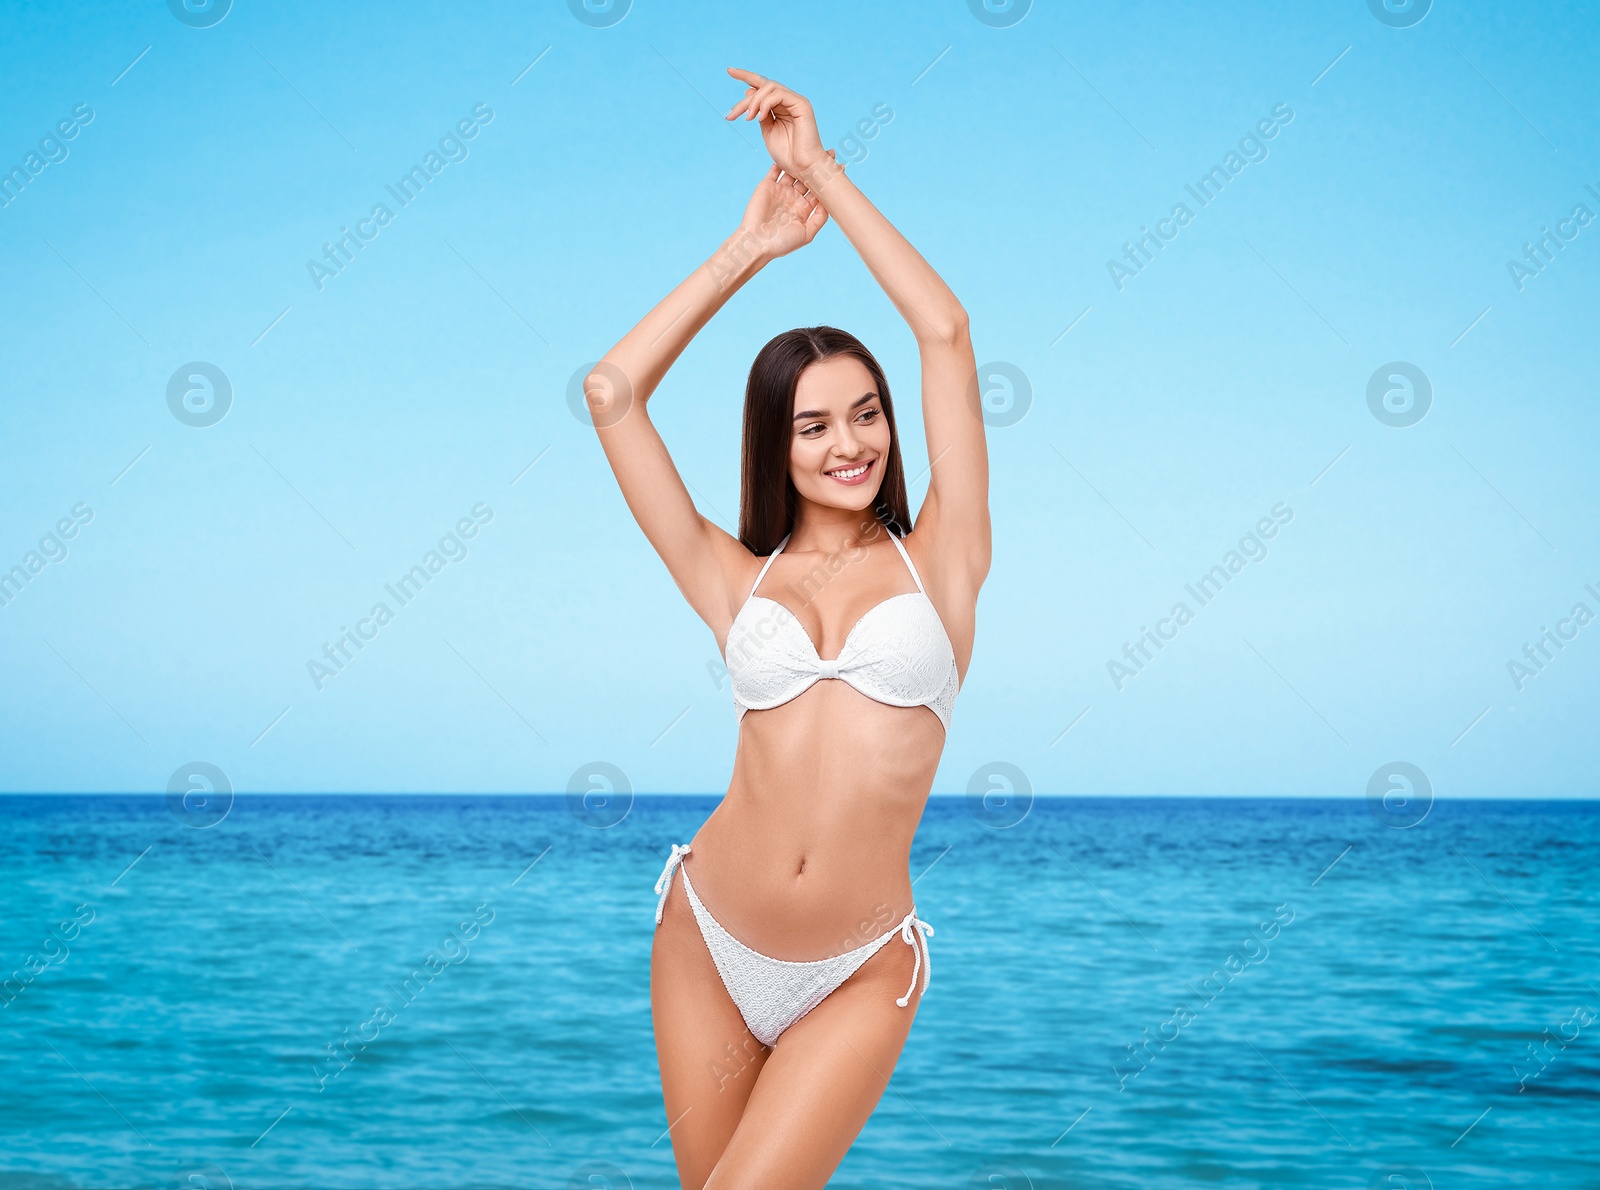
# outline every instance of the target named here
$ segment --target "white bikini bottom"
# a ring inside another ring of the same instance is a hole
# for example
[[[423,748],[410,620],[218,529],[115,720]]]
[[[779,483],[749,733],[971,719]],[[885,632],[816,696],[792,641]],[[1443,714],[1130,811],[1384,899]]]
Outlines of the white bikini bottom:
[[[897,926],[862,946],[840,955],[813,961],[789,961],[773,958],[749,948],[728,932],[708,911],[696,894],[684,868],[683,883],[701,933],[725,987],[753,1035],[766,1046],[774,1045],[781,1034],[840,986],[897,934],[914,949],[915,963],[908,992],[895,1003],[907,1007],[920,969],[925,993],[931,979],[931,956],[926,939],[934,934],[933,927],[916,916],[915,907]],[[690,846],[675,844],[654,889],[659,895],[656,924],[661,922],[674,869],[690,851]],[[918,930],[924,934],[919,948]]]

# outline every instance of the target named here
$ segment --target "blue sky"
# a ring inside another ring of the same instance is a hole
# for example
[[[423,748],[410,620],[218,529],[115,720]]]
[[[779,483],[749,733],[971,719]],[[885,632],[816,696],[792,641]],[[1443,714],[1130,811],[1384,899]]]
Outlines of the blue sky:
[[[934,790],[961,793],[994,761],[1016,766],[1037,793],[1361,795],[1379,765],[1415,763],[1440,795],[1593,795],[1600,629],[1572,611],[1600,612],[1595,469],[1600,153],[1591,80],[1600,18],[1590,6],[1416,5],[1385,23],[1364,3],[1034,6],[1013,25],[984,23],[965,2],[807,5],[803,15],[738,3],[634,4],[616,24],[581,22],[566,4],[271,6],[244,1],[184,23],[165,4],[6,7],[0,169],[22,169],[0,208],[6,374],[0,381],[0,569],[35,567],[0,606],[0,788],[158,791],[187,762],[216,764],[238,790],[560,790],[590,762],[614,764],[636,791],[719,791],[730,773],[737,725],[711,632],[691,613],[625,508],[590,427],[569,409],[568,382],[719,245],[767,164],[756,129],[719,119],[741,94],[724,67],[757,69],[804,92],[860,186],[943,274],[970,312],[978,359],[1020,371],[1027,390],[990,431],[995,563],[979,604],[977,643]],[[835,227],[749,284],[683,354],[651,408],[704,513],[733,528],[742,384],[754,352],[777,331],[822,321],[851,329],[879,355],[896,390],[910,475],[925,467],[912,338]],[[381,601],[394,613],[341,671],[318,682],[309,664]],[[1182,601],[1192,613],[1131,677],[1112,666]],[[385,590],[433,549],[439,573],[404,607]],[[1239,569],[1203,606],[1185,589],[1234,551]],[[1545,629],[1573,634],[1534,671],[1525,652]],[[1423,409],[1392,365],[1424,377]],[[389,189],[422,165],[407,203]],[[1246,537],[1277,509],[1271,540]]]

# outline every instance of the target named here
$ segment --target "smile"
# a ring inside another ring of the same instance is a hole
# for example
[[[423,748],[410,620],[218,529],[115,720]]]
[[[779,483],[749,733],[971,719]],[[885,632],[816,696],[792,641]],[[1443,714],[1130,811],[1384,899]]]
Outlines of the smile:
[[[853,485],[864,481],[877,460],[869,460],[868,462],[846,468],[832,470],[823,473],[839,482]]]

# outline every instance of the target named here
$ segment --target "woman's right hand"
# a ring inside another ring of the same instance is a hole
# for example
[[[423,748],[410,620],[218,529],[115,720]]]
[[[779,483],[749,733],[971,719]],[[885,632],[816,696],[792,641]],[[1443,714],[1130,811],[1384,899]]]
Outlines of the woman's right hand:
[[[783,173],[775,163],[757,185],[750,199],[736,235],[739,243],[753,246],[765,259],[773,259],[792,252],[810,242],[827,221],[827,212],[815,195],[808,192],[803,183]]]
[[[727,73],[746,83],[747,93],[724,118],[732,120],[744,112],[746,119],[759,118],[763,138],[772,160],[786,173],[795,178],[821,163],[826,154],[823,148],[811,106],[804,97],[776,82],[753,72],[729,67]]]

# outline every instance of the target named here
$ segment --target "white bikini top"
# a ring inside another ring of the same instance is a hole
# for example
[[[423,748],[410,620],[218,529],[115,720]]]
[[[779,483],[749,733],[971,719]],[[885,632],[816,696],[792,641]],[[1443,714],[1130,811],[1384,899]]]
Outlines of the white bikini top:
[[[794,699],[821,678],[839,678],[874,701],[897,706],[929,706],[947,731],[960,682],[952,644],[904,546],[891,530],[889,536],[916,581],[918,591],[889,597],[871,608],[853,625],[836,659],[823,659],[797,618],[781,603],[754,593],[790,535],[786,535],[764,564],[748,597],[730,627],[724,656],[739,720],[748,709],[769,709]]]

